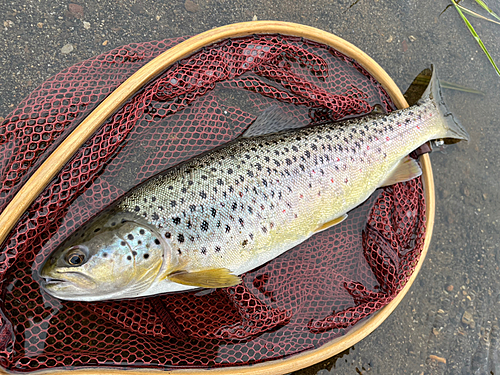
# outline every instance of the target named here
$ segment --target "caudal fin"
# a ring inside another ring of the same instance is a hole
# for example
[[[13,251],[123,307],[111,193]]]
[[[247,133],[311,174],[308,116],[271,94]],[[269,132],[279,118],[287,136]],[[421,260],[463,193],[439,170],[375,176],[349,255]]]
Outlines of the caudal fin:
[[[432,64],[431,67],[424,70],[415,78],[405,94],[405,96],[410,106],[415,104],[419,104],[425,101],[430,100],[435,103],[440,115],[442,116],[444,125],[446,132],[442,138],[446,144],[456,143],[462,140],[469,140],[469,136],[466,130],[447,108],[442,97],[441,88],[437,74]],[[428,82],[427,86],[424,85]]]

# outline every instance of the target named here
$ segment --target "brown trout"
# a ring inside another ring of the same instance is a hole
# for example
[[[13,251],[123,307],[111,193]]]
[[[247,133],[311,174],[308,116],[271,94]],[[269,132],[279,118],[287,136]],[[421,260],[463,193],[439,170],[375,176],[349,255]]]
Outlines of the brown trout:
[[[434,72],[428,86],[416,105],[392,113],[371,115],[338,123],[291,129],[270,134],[262,134],[265,126],[280,130],[289,126],[258,119],[243,136],[233,142],[205,153],[153,177],[132,190],[109,209],[96,217],[73,234],[48,258],[40,273],[43,288],[53,296],[67,300],[93,301],[139,297],[203,287],[212,288],[232,286],[241,282],[240,275],[262,265],[304,241],[316,233],[342,221],[349,211],[365,201],[377,188],[413,178],[421,174],[419,164],[407,155],[426,142],[433,139],[468,140],[468,134],[447,110],[441,99],[439,84]]]

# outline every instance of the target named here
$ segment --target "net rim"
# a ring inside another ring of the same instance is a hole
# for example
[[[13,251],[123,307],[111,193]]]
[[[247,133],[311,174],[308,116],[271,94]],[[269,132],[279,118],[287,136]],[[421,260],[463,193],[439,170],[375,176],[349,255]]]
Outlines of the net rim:
[[[252,21],[232,24],[213,29],[192,37],[161,54],[132,75],[112,93],[91,113],[82,122],[46,160],[18,192],[0,216],[0,244],[4,240],[19,218],[50,181],[81,146],[100,126],[113,113],[127,100],[147,83],[177,61],[192,54],[200,49],[223,39],[247,36],[254,34],[279,34],[304,38],[327,45],[352,58],[370,73],[385,89],[398,109],[409,107],[400,90],[389,76],[375,61],[354,45],[328,32],[309,26],[279,21]],[[346,334],[318,348],[283,359],[274,360],[254,365],[195,370],[187,369],[170,370],[140,369],[112,369],[100,367],[71,370],[71,374],[122,374],[133,375],[163,373],[176,373],[190,375],[205,374],[209,371],[216,374],[228,374],[237,372],[239,374],[283,374],[310,366],[344,351],[370,334],[388,317],[408,292],[420,269],[426,255],[432,234],[435,212],[434,185],[429,155],[425,154],[421,158],[426,206],[426,231],[422,253],[413,273],[404,287],[391,302],[365,321],[356,325]],[[37,374],[54,373],[70,375],[69,370],[48,369],[32,372]],[[0,369],[0,374],[9,374],[4,369]]]

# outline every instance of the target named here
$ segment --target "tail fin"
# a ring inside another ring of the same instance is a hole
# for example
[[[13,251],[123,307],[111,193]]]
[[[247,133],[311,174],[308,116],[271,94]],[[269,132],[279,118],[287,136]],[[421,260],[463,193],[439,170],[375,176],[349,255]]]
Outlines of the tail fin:
[[[418,75],[410,86],[405,94],[406,99],[410,105],[418,104],[428,100],[435,102],[437,108],[443,119],[444,125],[446,129],[446,134],[443,136],[445,144],[456,143],[462,140],[469,140],[469,136],[467,132],[460,123],[447,108],[442,97],[440,83],[434,68],[431,65],[431,69],[426,69]],[[427,86],[424,85],[428,82]]]

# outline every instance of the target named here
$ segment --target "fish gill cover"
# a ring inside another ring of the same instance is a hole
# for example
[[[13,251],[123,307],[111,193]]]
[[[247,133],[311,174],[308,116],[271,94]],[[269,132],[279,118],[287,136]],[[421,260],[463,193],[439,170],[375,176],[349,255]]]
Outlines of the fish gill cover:
[[[40,291],[38,270],[50,253],[73,231],[132,187],[159,172],[239,136],[263,110],[274,104],[303,125],[343,119],[368,113],[377,105],[388,111],[395,109],[384,89],[357,63],[332,48],[299,38],[273,35],[257,35],[218,42],[176,63],[132,98],[89,139],[28,209],[3,245],[0,254],[0,276],[2,292],[0,324],[0,365],[8,370],[25,371],[59,367],[76,367],[96,365],[160,368],[206,368],[254,363],[281,358],[318,347],[344,334],[355,324],[390,302],[404,286],[416,265],[422,249],[425,230],[425,206],[421,178],[381,189],[340,224],[318,234],[262,267],[246,274],[241,285],[217,290],[206,290],[131,300],[93,303],[60,301]],[[6,119],[0,128],[0,206],[1,210],[42,162],[91,110],[132,73],[156,56],[186,38],[178,38],[121,47],[76,65],[51,78],[29,96]]]

